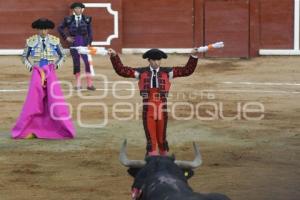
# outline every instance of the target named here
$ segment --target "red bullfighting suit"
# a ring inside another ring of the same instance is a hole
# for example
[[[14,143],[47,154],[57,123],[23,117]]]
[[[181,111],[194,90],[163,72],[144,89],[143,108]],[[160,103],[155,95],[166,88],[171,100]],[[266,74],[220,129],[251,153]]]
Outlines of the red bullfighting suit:
[[[180,77],[188,76],[193,73],[197,65],[198,58],[191,55],[187,63],[184,67],[161,67],[154,69],[150,66],[147,67],[133,68],[123,65],[118,55],[112,56],[111,55],[111,62],[117,74],[123,77],[130,78],[136,78],[140,81],[138,82],[140,93],[143,98],[143,124],[147,141],[147,146],[146,148],[149,155],[157,155],[157,147],[158,145],[160,155],[165,155],[169,149],[167,140],[166,139],[166,133],[168,117],[167,108],[167,98],[170,87],[170,79]],[[151,49],[144,54],[142,57],[154,60],[159,60],[162,58],[167,58],[167,55],[163,52],[157,49]]]

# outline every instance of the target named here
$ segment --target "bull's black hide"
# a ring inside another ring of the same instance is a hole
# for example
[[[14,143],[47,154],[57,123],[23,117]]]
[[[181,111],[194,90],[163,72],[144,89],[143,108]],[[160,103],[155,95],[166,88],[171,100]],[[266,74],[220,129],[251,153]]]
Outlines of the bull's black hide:
[[[133,187],[141,189],[142,193],[139,199],[142,200],[229,200],[229,198],[224,195],[215,193],[206,194],[202,194],[193,192],[192,188],[188,185],[187,180],[189,178],[193,175],[193,169],[182,169],[177,166],[174,162],[174,158],[171,157],[153,156],[146,159],[146,164],[142,169],[135,168],[131,168],[127,171],[135,178],[134,180]]]

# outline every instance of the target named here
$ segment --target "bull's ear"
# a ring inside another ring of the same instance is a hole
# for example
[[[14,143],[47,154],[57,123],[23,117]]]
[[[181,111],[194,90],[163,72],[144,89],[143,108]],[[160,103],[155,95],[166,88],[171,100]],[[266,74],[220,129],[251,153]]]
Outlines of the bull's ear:
[[[127,171],[130,176],[135,177],[136,177],[137,174],[140,170],[140,168],[129,168]]]
[[[185,179],[187,179],[191,178],[194,174],[194,171],[191,169],[183,169],[184,176],[187,178]]]

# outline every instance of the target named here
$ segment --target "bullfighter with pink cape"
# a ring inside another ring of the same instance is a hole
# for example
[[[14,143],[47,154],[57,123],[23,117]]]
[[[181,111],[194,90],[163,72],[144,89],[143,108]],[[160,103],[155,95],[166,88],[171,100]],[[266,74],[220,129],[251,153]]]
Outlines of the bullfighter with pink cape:
[[[64,59],[64,54],[58,37],[48,34],[48,30],[54,28],[54,23],[48,19],[42,18],[32,23],[32,28],[38,29],[38,34],[27,39],[26,46],[23,55],[23,60],[25,65],[32,73],[29,89],[22,111],[15,125],[12,130],[12,137],[15,139],[31,138],[52,139],[70,139],[75,137],[75,129],[71,117],[68,105],[64,99],[62,90],[57,78],[55,71],[62,63]],[[32,57],[32,61],[28,60]]]

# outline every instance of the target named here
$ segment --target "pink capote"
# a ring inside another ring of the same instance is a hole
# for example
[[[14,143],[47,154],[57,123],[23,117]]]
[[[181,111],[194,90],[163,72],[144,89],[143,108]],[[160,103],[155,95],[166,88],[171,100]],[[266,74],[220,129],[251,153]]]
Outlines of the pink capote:
[[[70,114],[68,106],[65,101],[63,95],[62,90],[56,76],[54,64],[44,66],[43,68],[34,65],[29,89],[25,103],[24,103],[22,111],[15,125],[12,130],[12,137],[16,139],[22,139],[32,133],[38,138],[47,139],[63,139],[74,138],[75,134],[75,129]],[[42,83],[43,78],[42,71],[44,72],[45,79],[44,86]]]

